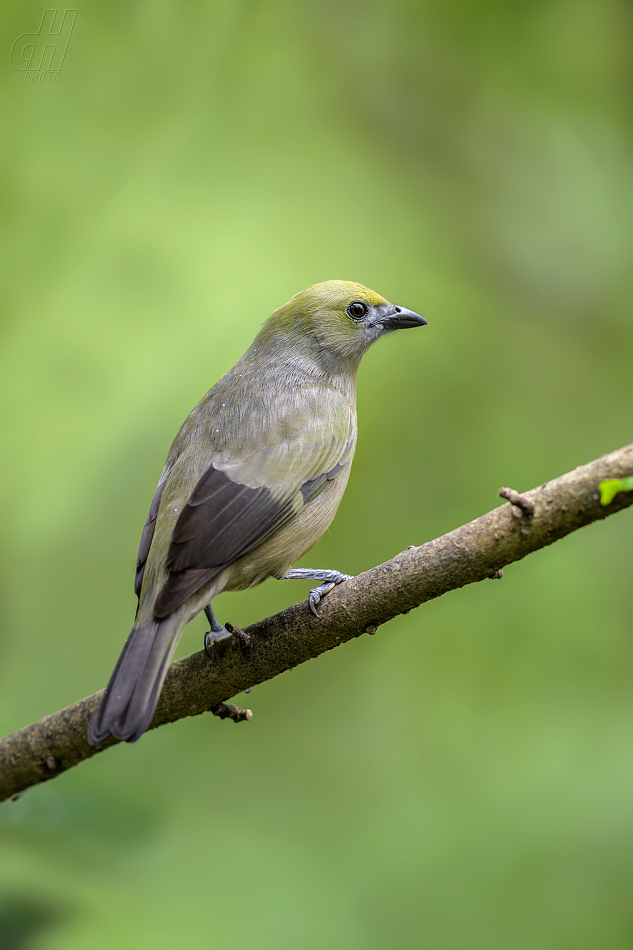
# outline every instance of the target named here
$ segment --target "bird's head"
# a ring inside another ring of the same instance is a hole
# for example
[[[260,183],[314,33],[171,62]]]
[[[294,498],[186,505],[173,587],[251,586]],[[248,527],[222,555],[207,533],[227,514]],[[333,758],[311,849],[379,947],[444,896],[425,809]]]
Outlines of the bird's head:
[[[417,313],[389,302],[375,292],[358,283],[339,280],[331,280],[316,284],[297,294],[267,320],[255,342],[277,344],[281,341],[306,353],[310,352],[326,363],[345,368],[355,369],[364,353],[376,339],[394,330],[426,325],[427,321]]]

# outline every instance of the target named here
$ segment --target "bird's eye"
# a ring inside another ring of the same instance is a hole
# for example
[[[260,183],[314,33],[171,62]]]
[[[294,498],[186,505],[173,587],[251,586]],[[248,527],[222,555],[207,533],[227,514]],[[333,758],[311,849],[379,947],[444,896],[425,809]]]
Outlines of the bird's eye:
[[[353,319],[358,320],[362,319],[368,312],[368,307],[363,303],[359,301],[355,301],[348,306],[347,311],[348,313]]]

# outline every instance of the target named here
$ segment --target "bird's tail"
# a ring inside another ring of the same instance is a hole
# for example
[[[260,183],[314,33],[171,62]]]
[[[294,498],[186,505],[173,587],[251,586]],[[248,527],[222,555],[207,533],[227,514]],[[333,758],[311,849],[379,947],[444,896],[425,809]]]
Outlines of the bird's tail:
[[[153,717],[168,668],[186,621],[180,610],[162,619],[152,618],[147,622],[133,628],[127,640],[98,707],[92,717],[87,736],[90,744],[99,744],[111,735],[128,742],[135,742],[147,729]]]

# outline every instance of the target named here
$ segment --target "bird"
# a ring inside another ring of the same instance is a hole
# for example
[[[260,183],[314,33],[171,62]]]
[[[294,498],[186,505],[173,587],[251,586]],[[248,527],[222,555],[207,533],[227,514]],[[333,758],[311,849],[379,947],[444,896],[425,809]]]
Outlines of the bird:
[[[182,425],[170,449],[141,535],[134,588],[139,601],[134,624],[88,729],[88,741],[95,746],[111,736],[131,743],[138,740],[151,723],[172,656],[186,624],[203,610],[211,624],[203,645],[212,659],[214,644],[232,635],[216,618],[210,602],[221,592],[249,589],[269,578],[319,581],[309,594],[309,607],[318,617],[317,604],[335,586],[351,578],[336,570],[292,569],[292,565],[314,545],[331,524],[348,481],[357,438],[356,375],[362,357],[377,339],[398,329],[427,325],[426,319],[414,311],[393,304],[360,283],[328,279],[295,295],[266,320],[249,349],[198,403]]]

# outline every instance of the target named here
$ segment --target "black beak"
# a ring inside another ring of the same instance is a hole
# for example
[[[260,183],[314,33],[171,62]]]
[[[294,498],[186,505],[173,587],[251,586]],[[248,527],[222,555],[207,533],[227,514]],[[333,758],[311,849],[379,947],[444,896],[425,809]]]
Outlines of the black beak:
[[[428,325],[428,321],[416,312],[401,307],[395,306],[392,312],[379,320],[385,330],[394,330],[414,327]]]

